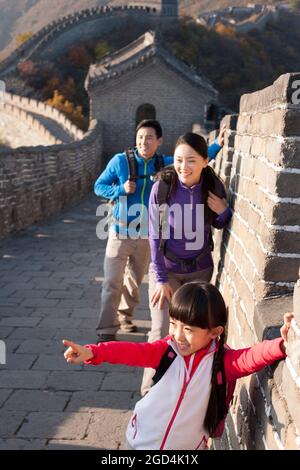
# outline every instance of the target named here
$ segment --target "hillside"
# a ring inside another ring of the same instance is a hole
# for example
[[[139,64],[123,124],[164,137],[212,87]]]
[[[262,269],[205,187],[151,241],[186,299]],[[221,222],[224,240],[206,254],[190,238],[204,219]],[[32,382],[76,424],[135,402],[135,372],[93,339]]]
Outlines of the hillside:
[[[278,5],[277,4],[289,3],[288,1],[284,1],[272,0],[264,1],[256,0],[252,2],[248,0],[180,0],[179,4],[180,6],[180,13],[187,15],[197,16],[201,13],[211,11],[228,7],[245,6],[250,3],[261,4]]]
[[[130,3],[125,0],[56,0],[53,3],[48,0],[0,0],[0,9],[1,13],[0,20],[0,60],[5,59],[16,46],[16,37],[20,34],[30,32],[34,33],[52,21],[62,16],[84,9],[106,4],[123,4]],[[179,9],[181,14],[197,15],[201,12],[229,6],[233,6],[246,5],[250,0],[179,0]],[[285,3],[281,1],[269,0],[269,4]],[[141,0],[139,4],[143,3],[147,4],[152,3],[145,0]],[[256,0],[255,3],[262,4],[267,2],[260,0]]]
[[[300,14],[281,13],[279,22],[268,24],[263,31],[255,30],[245,34],[237,32],[218,23],[214,29],[208,30],[192,21],[182,21],[179,27],[170,29],[165,33],[164,41],[172,52],[186,62],[194,66],[199,73],[208,77],[220,93],[221,101],[233,110],[238,111],[239,99],[242,94],[252,92],[268,86],[282,74],[300,71]]]
[[[50,22],[62,16],[84,9],[106,4],[109,0],[55,0],[55,3],[48,0],[0,0],[0,9],[1,13],[0,20],[0,60],[6,57],[16,46],[15,38],[20,34],[27,32],[36,32]]]
[[[191,64],[199,74],[208,77],[220,94],[220,100],[222,104],[234,111],[238,111],[239,99],[242,94],[255,91],[269,85],[281,74],[300,71],[300,12],[292,12],[282,9],[278,18],[267,23],[262,30],[254,30],[244,33],[218,22],[211,28],[207,28],[188,17],[183,17],[178,21],[174,21],[158,33],[166,48],[186,63]],[[145,26],[137,20],[130,19],[130,29],[126,23],[112,34],[107,34],[100,30],[98,36],[84,42],[79,36],[71,46],[56,56],[54,60],[33,62],[29,59],[20,62],[14,75],[8,78],[9,91],[22,96],[29,96],[48,103],[66,114],[72,121],[83,129],[88,126],[89,100],[84,87],[84,81],[88,71],[89,65],[101,59],[106,53],[115,51],[125,46],[145,32]],[[37,8],[47,0],[38,0],[35,2],[31,1],[31,9]],[[62,1],[57,4],[56,12],[63,5]],[[68,6],[77,4],[75,0]],[[82,0],[81,6],[88,4]]]
[[[160,33],[161,39],[167,48],[183,61],[193,66],[199,74],[208,77],[220,94],[221,103],[237,112],[240,97],[243,93],[252,92],[265,87],[274,81],[280,74],[300,71],[300,13],[296,14],[281,12],[280,21],[268,24],[263,31],[254,30],[248,33],[240,33],[219,23],[214,28],[209,30],[190,19],[186,18],[174,23]],[[61,56],[57,56],[54,62],[33,63],[29,60],[19,65],[15,77],[9,81],[11,91],[17,94],[32,96],[55,106],[59,106],[62,111],[67,110],[70,120],[76,112],[76,122],[84,122],[88,115],[89,102],[84,87],[84,81],[90,64],[100,59],[106,53],[123,47],[144,33],[144,27],[138,22],[131,21],[130,29],[126,25],[108,36],[100,32],[98,37],[85,43],[79,40]],[[81,107],[83,115],[80,110],[75,107]]]

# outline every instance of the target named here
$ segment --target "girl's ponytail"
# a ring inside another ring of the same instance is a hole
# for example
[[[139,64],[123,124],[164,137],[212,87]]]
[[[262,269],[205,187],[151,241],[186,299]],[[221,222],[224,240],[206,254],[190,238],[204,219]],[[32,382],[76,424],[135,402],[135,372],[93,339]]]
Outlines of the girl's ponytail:
[[[228,410],[226,404],[226,381],[224,375],[225,375],[223,361],[224,354],[224,350],[225,332],[223,332],[220,337],[218,351],[215,353],[212,367],[211,390],[210,397],[204,423],[205,428],[209,431],[209,435],[214,435],[213,434],[219,423],[226,415]]]
[[[224,328],[219,340],[219,346],[214,356],[212,368],[211,385],[211,391],[208,405],[204,421],[204,426],[212,437],[219,423],[223,420],[227,413],[226,397],[227,391],[226,380],[224,366],[224,356],[225,330],[227,322],[228,312],[223,298],[217,287],[209,283],[205,283],[200,281],[193,281],[183,285],[177,290],[172,297],[169,310],[170,317],[175,319],[187,325],[198,327],[204,329],[212,329],[220,326]]]

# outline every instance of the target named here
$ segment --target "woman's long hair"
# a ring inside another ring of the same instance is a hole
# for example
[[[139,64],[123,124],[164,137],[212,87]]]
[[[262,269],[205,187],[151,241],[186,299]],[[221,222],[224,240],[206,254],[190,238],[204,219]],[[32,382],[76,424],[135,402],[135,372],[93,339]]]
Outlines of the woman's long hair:
[[[219,346],[213,360],[211,382],[211,391],[208,405],[204,421],[204,425],[210,435],[213,434],[219,422],[225,417],[227,412],[226,399],[226,383],[218,383],[218,377],[223,369],[223,364],[225,333],[225,329],[227,322],[227,309],[223,297],[217,288],[213,284],[198,281],[194,281],[185,284],[178,289],[172,297],[169,310],[170,317],[190,326],[195,326],[204,329],[211,329],[221,325],[224,330],[219,339]]]

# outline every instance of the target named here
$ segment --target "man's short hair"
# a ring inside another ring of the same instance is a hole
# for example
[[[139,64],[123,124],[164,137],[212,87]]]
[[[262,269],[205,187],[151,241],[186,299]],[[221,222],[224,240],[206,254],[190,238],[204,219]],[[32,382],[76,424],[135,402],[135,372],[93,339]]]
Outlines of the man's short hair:
[[[144,127],[153,128],[155,131],[158,139],[162,137],[162,128],[160,124],[157,120],[151,119],[146,119],[144,120],[143,120],[137,125],[136,130],[136,134],[140,129]]]

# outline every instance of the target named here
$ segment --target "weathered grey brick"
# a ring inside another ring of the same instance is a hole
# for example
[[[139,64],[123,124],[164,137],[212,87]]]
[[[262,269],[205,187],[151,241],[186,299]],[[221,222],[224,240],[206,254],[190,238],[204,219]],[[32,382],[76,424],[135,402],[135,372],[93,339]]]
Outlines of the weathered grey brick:
[[[12,411],[8,411],[0,410],[0,437],[2,438],[6,438],[13,437],[20,427],[23,422],[26,415],[26,413],[24,412]]]
[[[40,354],[37,360],[33,365],[32,370],[58,371],[66,371],[70,372],[72,370],[81,370],[83,366],[79,365],[72,365],[68,364],[64,358],[63,354],[58,355]]]
[[[84,371],[71,371],[71,369],[68,373],[64,372],[52,372],[49,376],[47,381],[47,385],[48,389],[53,390],[73,391],[86,390],[98,390],[102,384],[103,378],[103,373],[95,373]]]
[[[296,321],[299,327],[300,323],[300,280],[298,280],[296,284],[295,283],[293,298],[293,310],[295,317],[295,318]],[[300,272],[299,274],[299,279],[300,277]]]
[[[99,442],[88,441],[90,440],[86,439],[87,438],[79,440],[73,439],[49,439],[47,442],[46,450],[66,450],[73,451],[80,450],[78,451],[87,450],[93,450],[95,451],[103,449],[103,448]]]
[[[3,408],[6,411],[24,411],[28,412],[39,411],[63,411],[70,397],[70,393],[60,392],[53,392],[38,390],[17,390],[9,397],[5,404]]]
[[[1,366],[1,369],[6,370],[26,370],[30,369],[37,357],[37,355],[31,354],[16,354],[8,353],[6,356],[6,365]]]
[[[102,409],[110,408],[112,401],[114,404],[114,410],[127,410],[131,402],[132,391],[110,391],[109,393],[106,391],[99,391],[95,392],[85,391],[83,392],[74,392],[70,401],[67,407],[67,411],[74,411],[87,412],[87,411],[95,413],[101,412]]]
[[[256,304],[255,308],[254,319],[254,324],[256,335],[261,342],[264,338],[270,339],[279,336],[279,328],[283,323],[283,313],[291,311],[292,305],[292,294],[276,298],[265,299],[260,302]],[[273,330],[274,334],[271,334]]]
[[[39,339],[41,340],[52,339],[56,333],[57,330],[53,328],[43,328],[39,327],[37,328],[16,328],[10,336],[10,339]]]
[[[299,429],[300,423],[300,405],[299,390],[295,383],[295,380],[291,376],[290,372],[288,370],[285,364],[282,370],[282,391],[287,402],[288,409],[293,421],[294,425]]]
[[[100,448],[105,449],[115,449],[119,448],[120,444],[125,441],[125,432],[129,421],[132,415],[131,411],[121,413],[117,411],[112,410],[112,411],[109,417],[103,411],[94,415],[89,425],[87,433],[88,440],[92,441],[97,442]]]
[[[32,327],[37,326],[40,321],[41,321],[41,317],[30,317],[26,316],[28,317],[15,317],[17,318],[11,317],[3,318],[1,321],[0,326],[5,326],[24,327]]]
[[[10,439],[5,438],[7,439],[0,439],[0,450],[42,450],[45,446],[47,441],[46,440],[36,439],[18,439],[8,438]]]
[[[287,282],[296,282],[298,276],[299,264],[299,260],[295,258],[289,258],[283,257],[277,256],[279,257],[273,257],[267,258],[265,267],[264,272],[264,276],[265,280],[276,282],[284,281]]]
[[[119,374],[113,373],[108,373],[105,377],[103,382],[101,386],[101,390],[110,390],[123,391],[121,390],[135,391],[139,390],[141,382],[142,375],[142,371],[139,371],[139,374],[135,374],[131,376],[130,382],[128,382],[128,378],[127,374],[117,373]]]
[[[48,373],[44,372],[40,372],[29,370],[24,371],[10,370],[2,370],[1,375],[0,388],[23,389],[37,389],[43,387],[45,384]]]
[[[8,389],[0,389],[0,406],[1,408],[4,402],[5,404],[5,402],[9,396],[12,392],[12,390]]]
[[[89,421],[91,416],[87,413],[73,413],[51,412],[32,412],[27,416],[26,421],[21,427],[17,434],[17,437],[24,438],[55,439],[81,439],[85,436]]]
[[[17,350],[17,354],[24,353],[28,353],[39,354],[43,353],[52,354],[58,354],[62,353],[65,349],[61,341],[55,340],[28,339],[22,342],[22,343]]]

